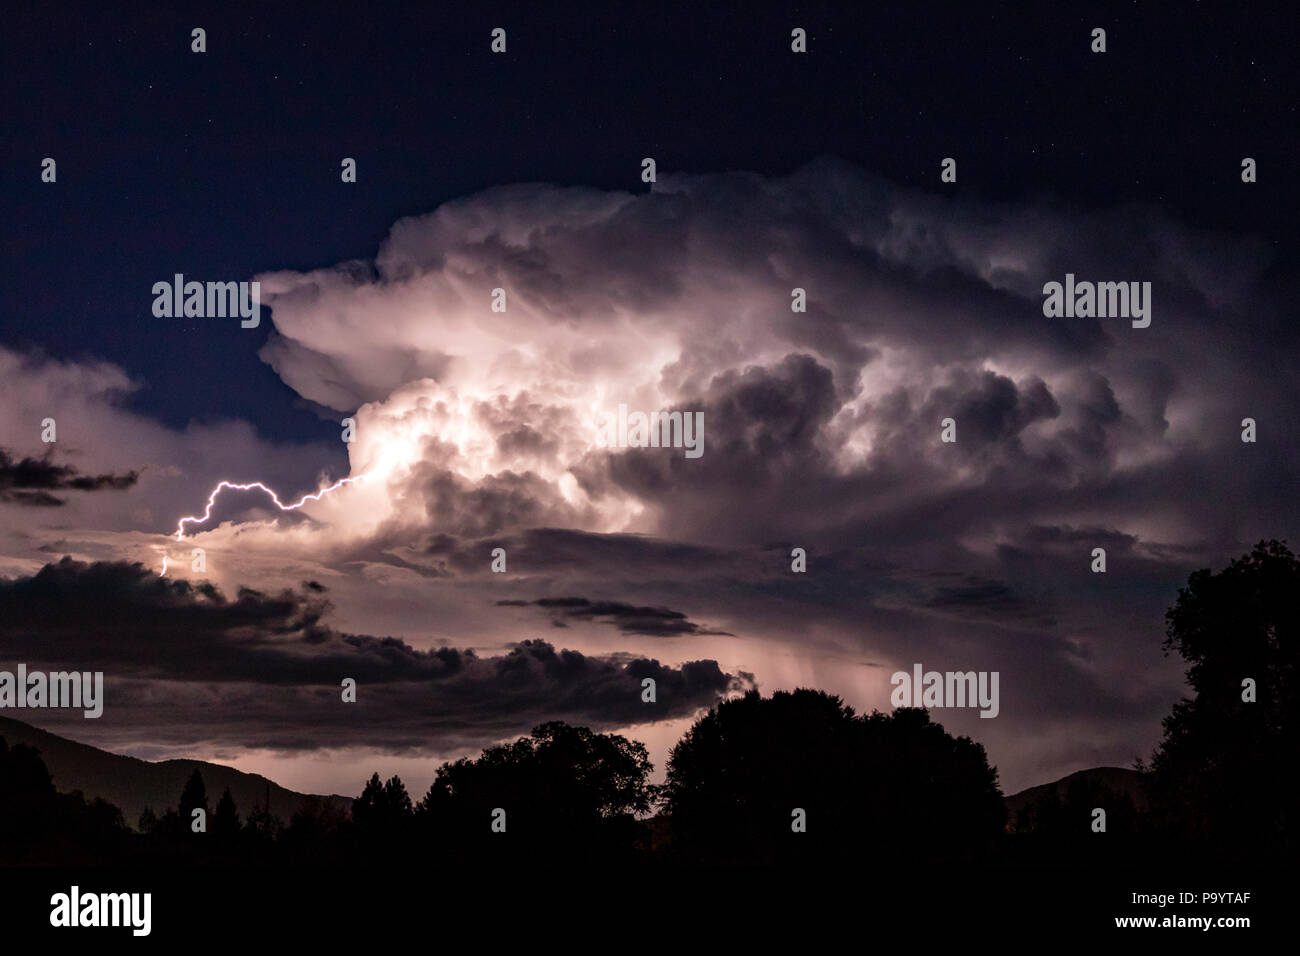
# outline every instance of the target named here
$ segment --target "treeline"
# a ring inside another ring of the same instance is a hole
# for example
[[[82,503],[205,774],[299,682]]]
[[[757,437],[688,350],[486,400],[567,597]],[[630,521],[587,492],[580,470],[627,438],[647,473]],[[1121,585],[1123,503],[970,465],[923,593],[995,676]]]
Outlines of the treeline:
[[[553,721],[510,744],[488,748],[479,757],[443,764],[428,792],[414,799],[400,778],[372,775],[348,813],[333,803],[309,797],[287,822],[268,812],[262,802],[242,813],[227,788],[213,804],[196,769],[171,809],[144,812],[133,831],[116,807],[78,794],[58,794],[36,749],[0,744],[0,862],[13,864],[340,865],[425,859],[431,854],[466,865],[626,864],[757,865],[887,860],[903,868],[973,864],[1137,863],[1149,858],[1233,856],[1215,840],[1186,841],[1186,832],[1153,810],[1091,781],[1078,782],[1062,796],[1052,793],[1010,817],[981,744],[949,734],[922,709],[860,716],[831,694],[802,690],[763,698],[756,693],[722,703],[697,721],[672,751],[665,784],[650,784],[652,768],[644,744]],[[1106,833],[1094,832],[1094,810],[1106,809]]]
[[[1003,800],[981,744],[950,735],[921,709],[860,716],[838,698],[819,691],[800,690],[764,698],[755,692],[720,704],[698,720],[672,751],[665,784],[650,783],[653,768],[643,743],[558,722],[543,724],[526,737],[441,766],[428,792],[414,799],[399,777],[371,777],[348,813],[311,798],[287,822],[254,805],[244,818],[227,788],[213,806],[197,769],[171,809],[144,812],[134,833],[110,804],[57,793],[36,750],[0,746],[0,812],[21,840],[0,842],[0,852],[11,862],[166,862],[207,864],[340,863],[437,853],[469,862],[662,862],[758,864],[896,850],[965,859],[987,856],[1004,834]]]

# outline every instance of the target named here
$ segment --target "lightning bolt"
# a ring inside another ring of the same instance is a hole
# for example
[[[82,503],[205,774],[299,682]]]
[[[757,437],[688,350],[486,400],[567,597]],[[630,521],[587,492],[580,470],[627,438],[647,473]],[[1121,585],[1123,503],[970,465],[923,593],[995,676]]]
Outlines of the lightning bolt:
[[[266,493],[281,511],[292,511],[300,508],[309,501],[318,501],[325,495],[332,492],[345,485],[361,481],[367,476],[363,474],[355,477],[343,478],[328,487],[307,495],[294,504],[288,505],[283,504],[274,490],[260,482],[239,484],[224,480],[220,481],[210,494],[205,511],[202,516],[186,516],[179,519],[176,534],[176,541],[182,540],[185,524],[202,524],[208,520],[220,492],[225,489],[244,491],[257,489]]]

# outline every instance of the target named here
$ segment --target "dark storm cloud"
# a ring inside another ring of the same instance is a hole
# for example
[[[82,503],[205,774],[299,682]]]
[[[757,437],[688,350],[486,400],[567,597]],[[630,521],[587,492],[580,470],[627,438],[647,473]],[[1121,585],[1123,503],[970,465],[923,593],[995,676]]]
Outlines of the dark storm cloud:
[[[986,743],[1017,786],[1064,773],[1072,761],[1126,763],[1157,739],[1161,719],[1178,695],[1181,669],[1161,651],[1164,611],[1203,552],[1153,548],[1114,528],[1036,525],[1023,535],[1009,532],[1005,543],[984,554],[934,534],[909,540],[860,541],[840,548],[811,548],[807,573],[790,573],[790,542],[745,549],[697,548],[638,535],[600,535],[545,528],[500,541],[521,562],[540,570],[532,577],[494,584],[516,592],[547,580],[553,588],[635,586],[652,606],[686,606],[740,635],[736,656],[756,671],[765,690],[789,684],[762,683],[769,655],[796,654],[806,668],[827,660],[818,678],[801,677],[852,695],[859,679],[876,682],[880,697],[859,700],[862,707],[887,705],[887,672],[917,663],[939,669],[1000,671],[1004,710],[997,721],[971,719],[957,711],[938,714],[945,723]],[[1108,548],[1109,575],[1092,574],[1089,565],[1093,546]],[[853,664],[866,652],[885,674],[859,678]],[[530,594],[499,601],[510,606],[537,608]],[[559,604],[580,607],[585,598],[568,598]]]
[[[135,470],[121,475],[105,474],[94,476],[80,475],[73,466],[54,464],[48,455],[42,459],[28,457],[15,461],[5,449],[0,448],[0,501],[38,507],[57,507],[66,504],[64,500],[52,495],[50,491],[67,490],[79,491],[126,490],[135,485],[139,475]]]
[[[425,546],[428,553],[448,562],[463,574],[483,571],[484,546],[493,543],[507,546],[509,553],[520,555],[528,565],[557,572],[603,566],[616,575],[631,570],[641,574],[671,574],[678,572],[694,573],[725,560],[728,550],[637,534],[603,534],[564,528],[536,528],[481,542],[441,533],[430,536]]]
[[[552,623],[558,626],[566,626],[563,619],[598,621],[616,626],[622,633],[656,637],[676,637],[690,635],[709,635],[732,636],[726,632],[707,628],[689,620],[684,613],[661,607],[638,606],[616,601],[594,601],[579,597],[535,599],[531,602],[515,600],[497,601],[498,606],[526,606],[530,603],[554,615]]]
[[[66,558],[30,576],[0,582],[0,650],[6,662],[106,672],[106,715],[87,731],[144,734],[153,742],[217,741],[237,746],[297,749],[351,745],[428,750],[480,745],[556,718],[604,728],[684,716],[749,683],[748,675],[725,674],[713,660],[689,661],[675,668],[630,653],[591,656],[536,640],[521,641],[503,655],[487,657],[449,646],[421,651],[398,639],[338,632],[322,622],[329,609],[318,583],[272,596],[244,588],[231,600],[212,587],[163,578],[135,564],[100,562],[89,564]],[[358,682],[357,704],[341,704],[340,683],[346,677]],[[642,702],[642,680],[656,681],[656,703]],[[618,615],[620,606],[602,612]]]

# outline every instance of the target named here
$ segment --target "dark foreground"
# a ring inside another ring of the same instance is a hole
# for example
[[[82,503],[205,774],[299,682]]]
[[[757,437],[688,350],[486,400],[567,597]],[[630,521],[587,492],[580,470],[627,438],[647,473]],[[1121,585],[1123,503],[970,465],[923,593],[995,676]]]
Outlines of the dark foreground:
[[[978,946],[1013,940],[1037,940],[1049,946],[1070,945],[1079,939],[1131,937],[1142,945],[1185,945],[1195,938],[1233,947],[1259,933],[1276,934],[1286,923],[1295,888],[1290,873],[1132,867],[1104,869],[998,868],[967,872],[927,872],[896,860],[866,859],[855,869],[821,873],[786,869],[635,868],[619,869],[516,868],[508,873],[469,868],[447,873],[434,858],[420,872],[376,869],[79,869],[11,868],[0,871],[0,913],[6,941],[96,943],[118,938],[129,947],[221,942],[282,943],[407,939],[428,950],[493,948],[520,943],[579,951],[629,947],[687,951],[727,944],[740,948],[797,940],[814,950],[868,947],[883,940],[897,940],[920,953],[939,943]],[[75,885],[81,893],[151,893],[149,937],[136,939],[129,927],[53,928],[51,898]],[[1247,917],[1250,926],[1186,925],[1189,919],[1217,921]],[[1155,926],[1117,926],[1117,919],[1154,917]],[[1134,902],[1134,894],[1171,896],[1174,903]]]

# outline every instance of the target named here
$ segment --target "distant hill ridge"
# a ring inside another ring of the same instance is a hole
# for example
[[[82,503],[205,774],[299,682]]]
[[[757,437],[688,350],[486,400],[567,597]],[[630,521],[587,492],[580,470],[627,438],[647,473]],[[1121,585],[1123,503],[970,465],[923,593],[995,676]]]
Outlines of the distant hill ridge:
[[[1078,784],[1094,788],[1103,788],[1130,799],[1135,809],[1141,811],[1146,809],[1148,801],[1143,775],[1134,770],[1116,767],[1100,767],[1075,772],[1053,782],[1031,787],[1004,798],[1009,824],[1016,825],[1017,816],[1022,809],[1030,808],[1040,800],[1054,793],[1057,798],[1064,802],[1071,787]]]
[[[88,798],[101,797],[121,808],[127,823],[134,828],[144,807],[152,807],[158,815],[175,805],[192,771],[198,767],[204,779],[210,807],[214,807],[223,790],[229,786],[243,820],[255,806],[264,802],[269,784],[271,812],[287,823],[305,800],[313,798],[350,813],[352,798],[336,795],[308,795],[288,790],[262,776],[203,761],[182,759],[153,762],[116,754],[64,738],[9,718],[0,717],[0,736],[12,744],[26,744],[39,749],[59,791],[81,790]],[[1099,785],[1130,798],[1138,810],[1147,806],[1143,778],[1137,771],[1115,767],[1101,767],[1078,771],[1053,782],[1031,787],[1004,798],[1009,823],[1015,823],[1018,813],[1054,791],[1062,801],[1074,783]]]
[[[352,799],[337,795],[308,795],[289,790],[262,776],[199,760],[176,759],[154,762],[108,752],[55,735],[11,718],[0,717],[0,734],[10,745],[23,744],[36,748],[53,777],[55,787],[62,792],[81,790],[89,800],[98,796],[120,808],[127,824],[135,829],[144,807],[151,807],[160,817],[167,808],[174,808],[190,775],[197,767],[204,781],[210,809],[214,809],[224,790],[229,787],[243,821],[253,809],[266,802],[269,788],[270,811],[287,823],[305,800],[315,798],[328,805],[350,812]]]

